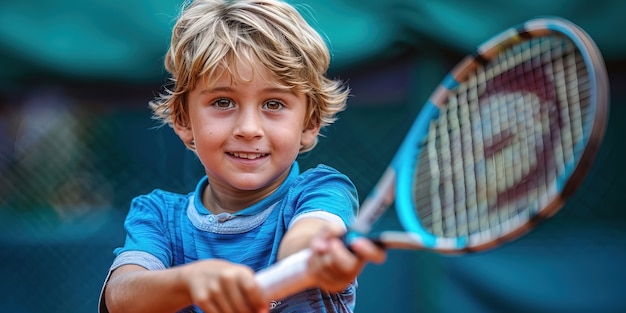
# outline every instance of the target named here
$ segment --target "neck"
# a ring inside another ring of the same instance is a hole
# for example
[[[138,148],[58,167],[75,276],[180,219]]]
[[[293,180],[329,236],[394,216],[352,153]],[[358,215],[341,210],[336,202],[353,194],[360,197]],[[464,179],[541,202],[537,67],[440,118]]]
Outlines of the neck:
[[[213,214],[228,213],[232,214],[237,212],[245,208],[245,203],[240,203],[240,199],[231,198],[225,195],[218,196],[216,192],[213,189],[211,185],[208,185],[203,193],[202,202],[209,212]]]
[[[232,214],[240,211],[258,202],[274,193],[278,189],[288,176],[290,171],[286,171],[262,188],[254,190],[244,190],[234,189],[230,186],[224,185],[217,182],[212,182],[209,176],[209,183],[202,193],[202,202],[207,209],[213,214],[228,213]]]

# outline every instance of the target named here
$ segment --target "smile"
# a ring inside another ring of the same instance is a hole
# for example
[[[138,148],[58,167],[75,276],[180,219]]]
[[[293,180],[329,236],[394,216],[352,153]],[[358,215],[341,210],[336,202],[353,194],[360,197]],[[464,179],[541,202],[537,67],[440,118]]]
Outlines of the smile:
[[[256,153],[228,153],[238,158],[240,158],[252,160],[262,157],[266,156],[266,154]]]

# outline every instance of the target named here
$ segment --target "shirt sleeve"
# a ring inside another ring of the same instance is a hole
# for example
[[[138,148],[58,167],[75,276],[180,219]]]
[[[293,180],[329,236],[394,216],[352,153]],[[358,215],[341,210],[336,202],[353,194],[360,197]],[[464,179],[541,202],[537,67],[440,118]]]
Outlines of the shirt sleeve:
[[[319,216],[331,221],[339,219],[343,222],[344,226],[349,225],[352,221],[358,208],[358,196],[356,188],[349,178],[345,175],[330,167],[324,165],[320,165],[315,168],[307,171],[301,175],[302,179],[296,188],[297,198],[295,201],[295,213],[293,219],[290,224],[301,218]]]
[[[169,202],[165,194],[159,191],[155,191],[149,194],[136,197],[131,203],[130,209],[125,221],[124,225],[126,232],[126,239],[123,247],[115,249],[114,252],[118,258],[128,261],[129,263],[119,264],[119,259],[117,266],[131,263],[145,267],[149,269],[154,269],[157,261],[161,262],[163,266],[168,267],[172,264],[172,252],[169,233],[167,225],[167,210],[175,209],[176,205]]]
[[[298,221],[302,219],[309,218],[315,218],[324,220],[335,224],[344,228],[344,231],[347,230],[346,224],[344,223],[342,218],[332,213],[327,212],[322,210],[317,210],[319,211],[314,211],[302,213],[298,215],[293,219],[291,221],[287,228],[289,228]]]

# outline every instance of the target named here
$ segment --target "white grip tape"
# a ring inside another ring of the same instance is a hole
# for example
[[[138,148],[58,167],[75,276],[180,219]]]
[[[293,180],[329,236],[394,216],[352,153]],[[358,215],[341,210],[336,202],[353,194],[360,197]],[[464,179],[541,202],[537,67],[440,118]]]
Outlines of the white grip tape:
[[[256,279],[262,290],[264,297],[267,301],[278,300],[285,297],[310,288],[315,287],[315,280],[308,268],[308,261],[312,253],[310,249],[305,249],[287,257],[281,260],[275,264],[256,273]]]

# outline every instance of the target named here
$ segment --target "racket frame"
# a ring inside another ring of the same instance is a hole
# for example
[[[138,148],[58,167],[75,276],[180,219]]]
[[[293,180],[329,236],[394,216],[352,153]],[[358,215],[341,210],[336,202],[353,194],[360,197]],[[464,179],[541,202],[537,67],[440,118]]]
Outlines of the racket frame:
[[[605,132],[608,119],[609,101],[609,83],[605,65],[599,49],[586,32],[576,25],[564,19],[556,17],[544,17],[530,20],[515,27],[510,28],[493,37],[478,47],[475,53],[467,56],[454,67],[432,94],[409,131],[391,165],[398,174],[395,197],[397,213],[402,224],[407,231],[406,236],[399,244],[389,240],[399,240],[404,235],[395,233],[387,239],[382,240],[386,245],[394,247],[401,246],[409,249],[432,250],[447,254],[456,254],[481,251],[494,248],[526,233],[540,222],[554,215],[581,184],[592,164]],[[575,164],[570,164],[572,170],[569,175],[558,177],[555,187],[558,191],[553,198],[548,200],[536,214],[527,220],[511,220],[507,228],[513,230],[499,233],[495,236],[490,233],[456,237],[437,237],[426,231],[419,221],[414,204],[413,193],[411,189],[417,151],[411,151],[418,145],[428,130],[429,121],[438,117],[437,109],[441,109],[446,104],[449,93],[469,78],[470,74],[494,58],[502,51],[523,41],[533,38],[546,36],[555,34],[566,37],[575,44],[587,67],[591,86],[591,109],[596,113],[589,116],[594,119],[591,123],[592,127],[587,138],[581,141],[586,145],[580,157]],[[367,211],[367,207],[362,206],[362,211]]]

